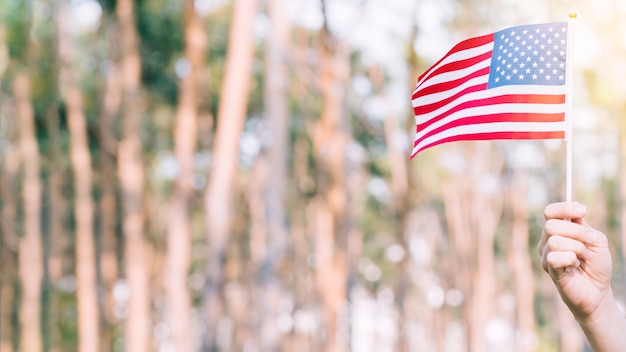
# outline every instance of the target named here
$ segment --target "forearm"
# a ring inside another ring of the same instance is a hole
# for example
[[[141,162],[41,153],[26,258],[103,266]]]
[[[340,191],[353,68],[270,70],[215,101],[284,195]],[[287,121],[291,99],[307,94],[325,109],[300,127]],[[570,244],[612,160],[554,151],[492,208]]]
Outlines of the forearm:
[[[585,319],[577,319],[589,342],[594,352],[618,352],[626,350],[626,320],[618,307],[611,291],[603,301],[596,311],[592,316]]]

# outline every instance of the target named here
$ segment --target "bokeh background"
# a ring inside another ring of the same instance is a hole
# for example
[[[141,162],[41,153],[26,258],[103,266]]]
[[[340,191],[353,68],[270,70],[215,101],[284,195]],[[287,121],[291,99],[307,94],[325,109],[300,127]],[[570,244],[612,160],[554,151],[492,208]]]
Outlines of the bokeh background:
[[[626,1],[459,0],[0,0],[0,351],[14,351],[584,351],[586,347],[583,336],[540,267],[536,247],[543,224],[542,207],[565,196],[565,147],[563,141],[500,141],[444,144],[409,158],[414,130],[410,96],[418,76],[458,41],[516,25],[567,20],[569,12],[576,11],[574,126],[574,197],[589,207],[588,221],[609,236],[615,266],[614,291],[621,303],[626,297],[624,227],[626,220],[625,108],[626,99]]]

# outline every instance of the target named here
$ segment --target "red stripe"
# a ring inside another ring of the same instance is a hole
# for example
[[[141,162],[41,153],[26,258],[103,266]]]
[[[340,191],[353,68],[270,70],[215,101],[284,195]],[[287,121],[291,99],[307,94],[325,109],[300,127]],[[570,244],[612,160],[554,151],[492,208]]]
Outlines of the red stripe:
[[[453,102],[461,97],[461,96],[472,93],[486,90],[488,83],[478,85],[469,87],[448,98],[431,104],[419,106],[414,107],[414,113],[416,117],[430,113]],[[471,104],[466,107],[479,106],[488,104],[475,104],[476,102],[481,100],[477,100],[475,101],[471,101],[461,104],[462,105]],[[446,111],[446,116],[449,115]],[[435,118],[438,119],[439,115]]]
[[[418,125],[422,129],[456,112],[466,109],[476,107],[512,103],[516,103],[521,104],[525,103],[532,104],[561,104],[565,103],[565,95],[555,95],[513,94],[512,94],[474,100],[462,103],[427,121]],[[415,116],[417,116],[436,110],[418,110],[419,107],[414,108]],[[464,92],[461,92],[453,97],[455,98],[464,94]],[[477,89],[474,91],[478,91],[482,89]],[[428,105],[436,105],[437,103]],[[477,87],[482,88],[482,85]]]
[[[431,75],[423,81],[419,82],[416,88],[417,92],[415,94],[422,92],[417,89],[430,80],[439,75],[454,71],[462,70],[470,67],[483,61],[491,58],[492,50],[483,54],[477,56],[462,60],[452,62],[442,66],[435,70],[432,75]],[[488,75],[489,71],[489,66],[480,70],[482,73],[486,68]],[[438,84],[428,87],[423,90],[430,89]],[[422,93],[422,95],[426,95],[428,93]]]
[[[564,121],[564,113],[550,114],[524,113],[498,113],[500,114],[495,114],[474,116],[452,121],[433,130],[422,136],[414,142],[414,147],[418,145],[423,140],[451,128],[461,126],[492,123],[503,122],[527,122],[531,123],[538,122],[560,122]],[[418,132],[424,129],[423,125],[418,125]],[[511,132],[502,132],[505,133],[513,133]]]
[[[414,100],[420,97],[424,97],[431,94],[435,94],[453,89],[461,85],[470,80],[485,75],[489,75],[490,67],[485,67],[466,76],[459,78],[455,80],[435,84],[417,91],[412,95],[412,99]]]
[[[489,43],[494,41],[494,33],[474,38],[471,38],[461,42],[454,47],[443,57],[433,65],[425,72],[418,78],[418,83],[434,69],[440,63],[446,58],[451,55],[457,52],[468,49],[481,46]]]
[[[564,131],[557,131],[555,132],[496,132],[462,135],[458,135],[439,140],[423,147],[413,153],[411,159],[421,151],[440,144],[457,141],[466,141],[489,140],[498,140],[513,139],[517,140],[544,139],[564,139]]]

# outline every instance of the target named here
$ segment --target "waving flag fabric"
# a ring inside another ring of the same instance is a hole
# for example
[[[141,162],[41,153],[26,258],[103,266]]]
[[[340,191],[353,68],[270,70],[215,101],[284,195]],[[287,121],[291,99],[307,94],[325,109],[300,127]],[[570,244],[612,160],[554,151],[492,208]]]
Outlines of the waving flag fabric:
[[[469,140],[515,139],[563,139],[565,135],[565,99],[567,36],[568,22],[553,23],[512,27],[492,34],[465,40],[454,47],[437,63],[420,76],[412,97],[417,130],[411,158],[424,149],[446,142]]]

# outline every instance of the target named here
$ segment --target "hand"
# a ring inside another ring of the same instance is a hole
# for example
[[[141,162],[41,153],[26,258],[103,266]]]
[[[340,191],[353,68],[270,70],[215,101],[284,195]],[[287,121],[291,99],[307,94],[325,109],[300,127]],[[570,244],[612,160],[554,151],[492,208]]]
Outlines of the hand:
[[[589,319],[601,314],[602,308],[609,301],[613,300],[610,284],[612,269],[612,262],[607,239],[603,233],[592,228],[584,219],[586,212],[585,207],[576,202],[556,203],[548,205],[544,211],[546,221],[538,248],[544,270],[548,273],[554,282],[562,299],[579,321]]]

